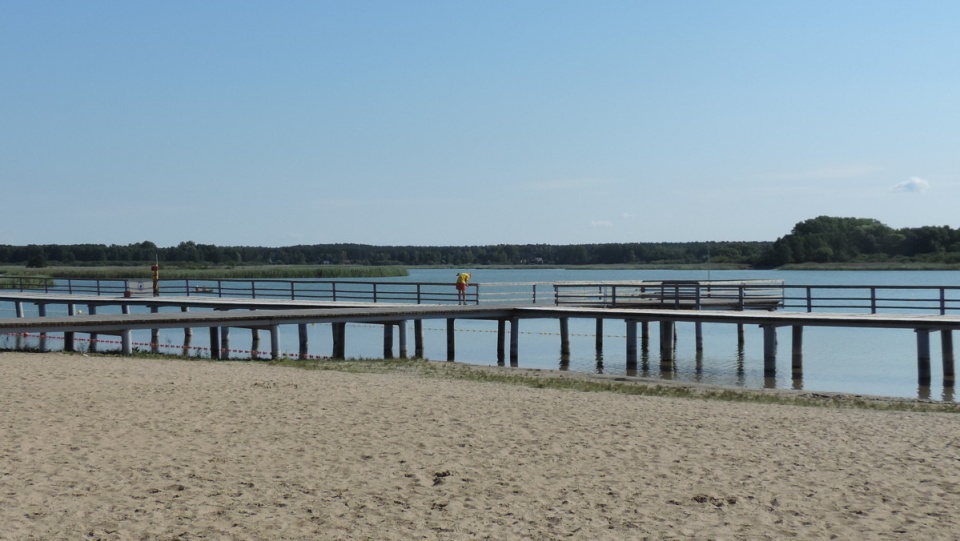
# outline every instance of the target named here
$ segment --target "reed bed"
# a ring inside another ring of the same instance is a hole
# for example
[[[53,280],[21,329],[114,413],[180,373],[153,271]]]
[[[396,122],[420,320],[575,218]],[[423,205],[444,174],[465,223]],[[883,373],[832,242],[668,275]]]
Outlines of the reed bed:
[[[165,267],[161,265],[160,278],[165,280],[174,279],[283,279],[310,278],[375,278],[405,276],[409,274],[406,268],[397,266],[351,266],[329,265],[278,265],[219,267]],[[22,267],[0,267],[0,287],[18,287],[18,279],[22,277],[41,280],[64,279],[98,279],[105,280],[142,279],[153,278],[150,267],[120,266],[81,267],[52,266],[36,269],[29,269]]]

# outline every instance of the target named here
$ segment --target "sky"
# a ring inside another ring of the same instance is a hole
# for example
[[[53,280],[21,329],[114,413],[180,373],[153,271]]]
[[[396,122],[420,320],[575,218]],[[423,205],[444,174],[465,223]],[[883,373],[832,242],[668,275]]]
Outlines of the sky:
[[[151,241],[163,247],[186,241],[225,246],[281,246],[340,243],[404,246],[720,241],[771,241],[788,234],[796,223],[819,216],[874,218],[894,228],[960,224],[960,1],[759,0],[599,1],[532,0],[154,1],[0,0],[0,244],[127,244]]]

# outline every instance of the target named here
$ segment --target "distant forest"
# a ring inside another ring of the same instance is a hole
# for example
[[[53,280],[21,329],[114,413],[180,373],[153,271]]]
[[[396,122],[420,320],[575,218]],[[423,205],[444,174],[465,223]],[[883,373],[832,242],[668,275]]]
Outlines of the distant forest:
[[[554,245],[422,246],[377,246],[358,244],[301,245],[275,248],[267,247],[217,246],[185,241],[174,247],[160,247],[149,241],[127,245],[105,245],[101,244],[0,246],[0,264],[39,267],[58,265],[80,266],[105,265],[141,265],[156,262],[188,266],[223,265],[306,264],[431,266],[510,265],[535,264],[554,265],[683,265],[713,263],[768,268],[807,263],[921,263],[960,264],[960,231],[945,226],[893,229],[874,219],[821,216],[798,223],[789,234],[770,242],[611,243],[603,244]]]

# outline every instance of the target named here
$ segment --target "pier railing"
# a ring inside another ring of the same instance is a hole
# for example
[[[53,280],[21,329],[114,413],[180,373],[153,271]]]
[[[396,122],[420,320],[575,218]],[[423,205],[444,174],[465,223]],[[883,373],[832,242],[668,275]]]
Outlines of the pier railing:
[[[894,313],[923,312],[944,315],[951,313],[960,313],[960,286],[941,286],[907,285],[891,286],[869,285],[784,285],[783,309],[794,311],[817,312],[826,311],[864,313]]]
[[[467,293],[468,304],[535,304],[690,309],[778,309],[809,312],[906,313],[960,314],[960,286],[891,285],[788,285],[779,280],[710,281],[666,280],[661,281],[575,282],[531,282],[470,284]],[[450,304],[458,302],[454,284],[429,282],[324,280],[245,279],[160,280],[160,295],[165,296],[200,296],[327,301],[334,302],[420,304]],[[7,277],[2,281],[6,290],[84,295],[121,296],[152,296],[151,280],[79,279],[56,280],[34,277]]]
[[[556,305],[565,305],[684,309],[721,308],[741,310],[748,309],[775,309],[783,304],[783,280],[708,281],[683,280],[662,281],[608,282],[567,282],[554,284]]]

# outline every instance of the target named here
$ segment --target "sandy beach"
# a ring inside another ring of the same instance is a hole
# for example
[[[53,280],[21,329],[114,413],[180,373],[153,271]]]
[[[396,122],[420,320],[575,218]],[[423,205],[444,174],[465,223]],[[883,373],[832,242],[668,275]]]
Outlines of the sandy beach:
[[[439,379],[401,373],[369,374],[306,370],[255,363],[123,358],[58,354],[0,353],[0,540],[387,539],[956,539],[960,528],[960,414],[911,413],[728,402],[529,388],[504,384]]]

